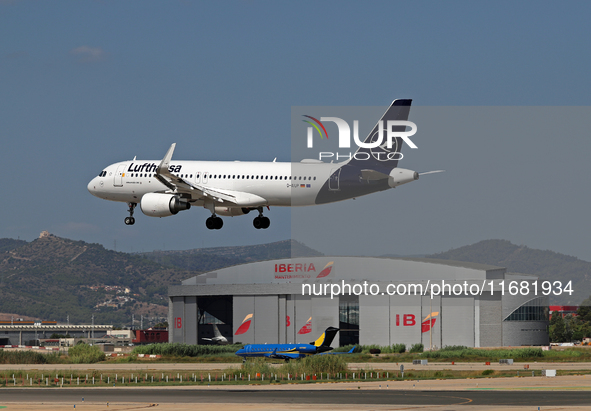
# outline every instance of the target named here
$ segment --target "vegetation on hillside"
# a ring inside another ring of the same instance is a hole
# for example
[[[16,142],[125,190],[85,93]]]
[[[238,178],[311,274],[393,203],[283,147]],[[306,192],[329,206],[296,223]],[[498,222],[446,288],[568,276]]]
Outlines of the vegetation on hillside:
[[[287,257],[293,249],[295,254],[313,255],[318,253],[297,242],[287,241],[262,245],[241,247],[226,247],[178,252],[159,252],[143,254],[131,254],[107,250],[103,246],[47,235],[30,242],[8,239],[0,239],[0,312],[17,314],[30,317],[65,322],[68,316],[71,324],[90,323],[93,315],[95,324],[129,325],[133,313],[138,321],[140,316],[160,318],[166,316],[168,287],[203,272],[250,261]]]
[[[165,266],[170,266],[186,270],[202,271],[200,272],[210,271],[230,266],[252,262],[274,259],[321,256],[322,254],[294,240],[285,240],[277,242],[266,244],[244,246],[224,247],[219,247],[178,251],[157,251],[140,254],[144,257]]]
[[[525,246],[519,246],[505,240],[486,240],[474,244],[427,256],[430,258],[445,259],[478,263],[506,267],[508,272],[539,275],[540,280],[561,281],[563,286],[572,280],[572,296],[565,292],[558,296],[551,294],[551,304],[578,304],[591,293],[591,262],[584,261],[574,257],[546,250],[531,249]]]

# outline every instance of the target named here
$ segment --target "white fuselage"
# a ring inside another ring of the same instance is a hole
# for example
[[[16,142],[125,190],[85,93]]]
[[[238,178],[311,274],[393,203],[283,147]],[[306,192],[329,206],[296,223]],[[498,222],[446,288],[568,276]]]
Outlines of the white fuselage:
[[[308,163],[217,161],[172,161],[169,170],[175,175],[205,187],[251,193],[267,200],[266,206],[305,206],[314,205],[317,194],[332,173],[340,165],[327,163]],[[139,203],[144,194],[167,191],[167,187],[153,177],[160,160],[132,160],[113,164],[104,169],[103,176],[95,177],[88,185],[88,190],[97,197],[109,200],[130,203]],[[201,205],[202,200],[196,199],[196,205]]]

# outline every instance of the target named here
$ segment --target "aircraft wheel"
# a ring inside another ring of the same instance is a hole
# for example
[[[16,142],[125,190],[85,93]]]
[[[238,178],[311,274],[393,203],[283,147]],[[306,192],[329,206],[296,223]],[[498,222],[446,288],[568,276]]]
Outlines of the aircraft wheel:
[[[215,227],[213,227],[217,230],[221,229],[223,226],[223,221],[220,217],[216,217],[214,221],[215,223]]]
[[[256,229],[260,229],[263,228],[263,222],[261,217],[257,216],[253,221],[253,225]]]
[[[215,229],[216,228],[216,224],[215,219],[213,216],[206,219],[206,227],[211,230]]]
[[[261,216],[262,224],[261,228],[266,229],[270,226],[270,219],[267,217],[262,217]]]
[[[126,217],[124,220],[125,224],[128,225],[133,225],[135,223],[135,219],[132,217]]]

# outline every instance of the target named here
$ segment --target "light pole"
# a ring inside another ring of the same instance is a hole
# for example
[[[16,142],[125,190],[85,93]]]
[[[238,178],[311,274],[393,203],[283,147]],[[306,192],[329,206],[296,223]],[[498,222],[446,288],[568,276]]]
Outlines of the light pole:
[[[430,309],[429,322],[430,328],[429,326],[430,342],[430,346],[429,351],[432,351],[432,320],[431,316],[433,312],[432,311],[432,297],[430,300]]]

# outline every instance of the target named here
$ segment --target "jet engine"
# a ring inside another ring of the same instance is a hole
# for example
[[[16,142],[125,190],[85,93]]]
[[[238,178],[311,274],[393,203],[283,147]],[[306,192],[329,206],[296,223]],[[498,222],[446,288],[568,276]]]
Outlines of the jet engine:
[[[389,186],[393,188],[419,179],[419,174],[416,172],[411,170],[399,168],[394,168],[389,175],[388,182]]]
[[[179,197],[179,196],[171,194],[153,193],[148,193],[143,196],[140,203],[141,210],[145,215],[153,217],[163,217],[175,215],[180,211],[190,209],[190,204]]]
[[[216,206],[215,208],[215,212],[217,215],[228,216],[238,216],[248,214],[251,210],[248,208],[232,207]]]

